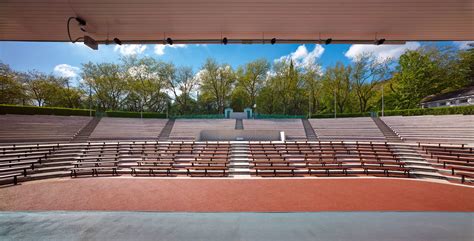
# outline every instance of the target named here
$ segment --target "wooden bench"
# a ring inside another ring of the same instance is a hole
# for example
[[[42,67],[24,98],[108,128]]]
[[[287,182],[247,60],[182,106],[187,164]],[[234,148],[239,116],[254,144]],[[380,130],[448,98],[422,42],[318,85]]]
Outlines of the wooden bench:
[[[290,172],[294,177],[295,173],[294,171],[298,168],[294,166],[287,166],[275,165],[271,165],[269,166],[255,166],[252,168],[256,171],[256,175],[259,175],[259,170],[262,171],[269,170],[273,171],[273,176],[277,176],[277,174],[281,174],[282,173],[277,173],[277,171],[290,171]]]
[[[11,174],[6,174],[0,175],[0,179],[4,179],[13,178],[13,181],[14,185],[17,185],[18,181],[18,176],[23,175],[20,173],[13,173]]]
[[[465,182],[465,178],[467,177],[472,178],[474,178],[474,173],[459,172],[455,175],[461,176],[461,182],[463,183]]]
[[[148,174],[151,175],[155,175],[155,170],[158,171],[165,171],[166,175],[168,176],[171,174],[171,170],[172,170],[176,169],[171,165],[170,164],[166,165],[155,165],[151,166],[149,165],[145,165],[135,166],[131,167],[131,175],[137,176],[137,170],[148,170]]]
[[[389,171],[396,171],[403,172],[404,175],[408,175],[409,178],[410,174],[410,168],[404,167],[385,166],[371,166],[363,165],[362,168],[364,169],[364,173],[367,175],[369,174],[369,170],[382,170],[385,175],[388,176],[389,176]]]
[[[457,170],[465,172],[474,173],[474,168],[462,167],[456,167],[450,166],[452,173],[453,177],[455,174],[455,170]]]
[[[117,167],[80,167],[78,168],[71,168],[71,176],[77,177],[78,173],[84,171],[92,171],[92,176],[98,176],[99,174],[99,170],[112,171],[112,174],[113,176],[118,175],[117,171]]]
[[[342,170],[342,174],[345,174],[347,177],[348,173],[347,170],[352,167],[350,167],[341,165],[334,166],[332,165],[327,165],[323,166],[309,166],[307,167],[308,171],[308,174],[311,175],[313,174],[312,170],[324,170],[328,177],[330,174],[330,170]]]
[[[184,168],[186,168],[187,172],[186,171],[187,176],[193,176],[191,175],[195,172],[199,172],[204,170],[203,174],[205,175],[203,176],[208,176],[208,174],[210,175],[211,173],[207,171],[222,171],[222,175],[225,176],[226,176],[227,166],[189,166]]]
[[[27,176],[27,169],[30,169],[30,166],[12,166],[14,167],[4,168],[0,169],[0,173],[5,172],[20,171],[24,171],[22,172],[25,177]]]
[[[95,161],[93,162],[76,162],[72,163],[76,168],[83,165],[92,165],[96,167],[102,166],[104,164],[112,164],[117,167],[118,161]]]

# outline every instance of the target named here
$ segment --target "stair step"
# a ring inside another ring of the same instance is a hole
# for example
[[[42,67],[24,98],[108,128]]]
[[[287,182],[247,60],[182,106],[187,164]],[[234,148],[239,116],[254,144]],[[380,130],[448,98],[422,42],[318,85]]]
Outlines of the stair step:
[[[166,124],[164,128],[163,128],[158,136],[158,140],[161,141],[168,141],[169,139],[170,134],[174,126],[175,120],[176,119],[169,119]]]
[[[101,117],[94,117],[90,122],[75,135],[71,141],[72,142],[84,142],[88,140],[92,132],[93,132],[100,121],[101,119]]]
[[[317,135],[314,130],[314,129],[308,119],[302,119],[303,126],[305,131],[306,137],[308,141],[318,141],[318,139]]]
[[[243,124],[243,120],[241,119],[236,119],[235,128],[235,130],[243,130],[244,128]]]

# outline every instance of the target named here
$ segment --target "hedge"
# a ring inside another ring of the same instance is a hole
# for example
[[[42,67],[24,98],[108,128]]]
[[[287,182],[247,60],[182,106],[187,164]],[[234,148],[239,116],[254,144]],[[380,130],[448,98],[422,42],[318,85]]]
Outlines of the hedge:
[[[338,118],[353,117],[370,117],[371,115],[370,111],[365,113],[337,113],[336,117]],[[311,118],[334,118],[334,113],[329,113],[331,114],[319,114],[311,115]]]
[[[224,114],[197,114],[193,115],[182,115],[174,116],[171,118],[178,119],[221,119],[225,118]]]
[[[88,116],[91,114],[89,109],[75,109],[71,108],[49,107],[25,106],[9,105],[5,105],[1,104],[0,107],[0,114],[9,114],[32,115],[49,115],[72,116]],[[92,110],[92,116],[95,116],[95,110]]]
[[[272,114],[256,114],[255,117],[257,119],[299,119],[306,118],[306,116],[302,115],[290,115]]]
[[[474,105],[469,106],[449,107],[424,108],[411,109],[397,110],[390,110],[384,111],[384,116],[405,116],[428,115],[450,115],[454,114],[473,115],[474,113]],[[381,116],[381,112],[379,112],[378,115]]]
[[[151,112],[138,112],[118,111],[106,111],[105,113],[107,117],[117,117],[136,118],[142,118],[140,117],[147,118],[160,118],[164,119],[168,117],[167,116],[165,113]]]

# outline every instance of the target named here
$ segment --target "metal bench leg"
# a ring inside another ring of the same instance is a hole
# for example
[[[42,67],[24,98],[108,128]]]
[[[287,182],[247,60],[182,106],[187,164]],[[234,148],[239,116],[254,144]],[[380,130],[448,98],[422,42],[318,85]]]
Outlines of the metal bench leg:
[[[462,181],[463,184],[465,181],[465,176],[463,174],[461,177]]]
[[[14,185],[17,185],[18,181],[17,183],[17,176],[14,176],[14,180],[12,181],[14,181]]]

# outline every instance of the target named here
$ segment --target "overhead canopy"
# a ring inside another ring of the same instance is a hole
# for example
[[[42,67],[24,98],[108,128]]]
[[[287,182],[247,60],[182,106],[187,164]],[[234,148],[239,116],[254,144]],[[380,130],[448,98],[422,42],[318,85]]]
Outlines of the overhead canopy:
[[[331,38],[335,42],[365,42],[383,38],[388,41],[443,40],[474,40],[474,5],[472,0],[281,0],[136,0],[132,1],[116,0],[0,0],[0,40],[55,41],[69,41],[66,29],[67,18],[77,15],[87,21],[87,34],[100,41],[117,37],[124,42],[155,42],[162,43],[165,38],[172,38],[176,43],[197,42],[212,42],[227,37],[230,43],[234,40],[267,40],[272,39],[304,42]],[[71,34],[74,38],[84,35],[76,22],[72,21]]]

